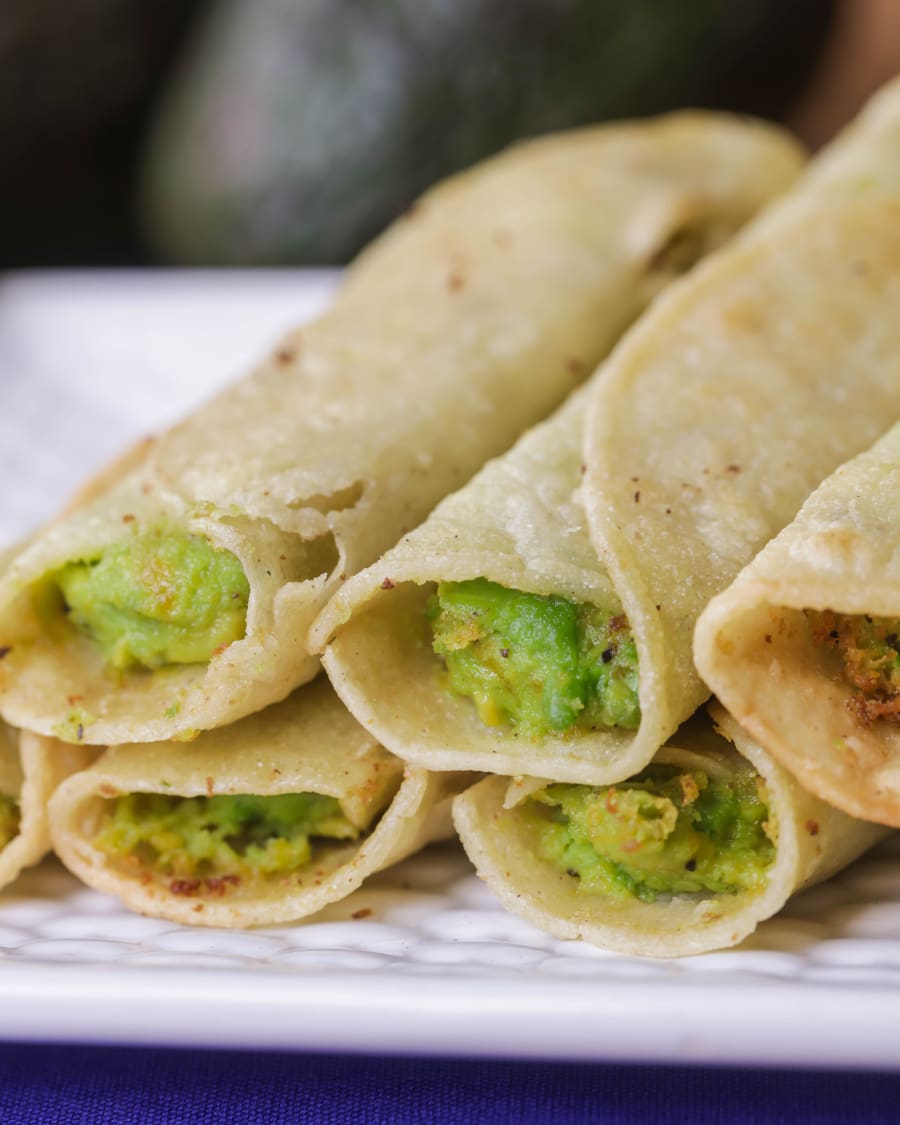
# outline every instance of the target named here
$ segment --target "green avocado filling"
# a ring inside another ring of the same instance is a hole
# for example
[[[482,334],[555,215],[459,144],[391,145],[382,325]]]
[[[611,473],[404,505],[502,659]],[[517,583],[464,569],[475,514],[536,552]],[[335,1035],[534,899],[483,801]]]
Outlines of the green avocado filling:
[[[709,893],[732,894],[762,889],[775,854],[765,786],[757,774],[747,770],[725,779],[711,778],[701,771],[681,772],[674,766],[653,765],[632,781],[605,788],[553,783],[530,797],[524,809],[535,834],[536,850],[540,857],[579,881],[579,890],[620,900],[633,898],[652,903],[660,896]]]
[[[207,662],[218,650],[245,636],[249,584],[238,560],[231,552],[214,548],[205,537],[170,530],[157,525],[107,548],[95,559],[73,562],[48,577],[61,593],[72,624],[96,642],[110,667],[121,669]]]
[[[539,738],[551,732],[608,727],[636,728],[640,723],[637,651],[625,615],[609,613],[595,606],[572,602],[560,597],[537,595],[509,589],[483,578],[468,581],[440,584],[427,609],[434,636],[433,649],[446,661],[451,691],[472,699],[483,722],[490,726],[510,725],[528,737]]]
[[[12,797],[0,793],[0,849],[4,848],[18,835],[20,827],[20,811],[18,802]]]
[[[880,719],[896,723],[900,722],[900,619],[865,615],[838,614],[830,610],[820,611],[805,611],[810,626],[813,643],[836,652],[840,658],[845,681],[855,690],[847,706],[865,724]]]
[[[233,795],[188,798],[152,793],[132,793],[108,800],[103,826],[93,840],[96,846],[113,860],[132,868],[142,868],[170,880],[169,887],[175,894],[224,893],[225,888],[267,877],[290,875],[311,863],[316,840],[356,840],[361,833],[345,818],[337,798],[313,793],[304,793],[267,796]]]

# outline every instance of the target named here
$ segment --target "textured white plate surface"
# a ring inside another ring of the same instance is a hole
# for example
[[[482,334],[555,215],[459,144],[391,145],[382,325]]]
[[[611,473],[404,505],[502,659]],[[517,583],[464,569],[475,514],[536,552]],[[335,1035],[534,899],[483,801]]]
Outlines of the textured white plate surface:
[[[356,894],[308,924],[237,933],[184,927],[127,913],[115,901],[81,887],[51,859],[0,898],[0,1037],[10,1039],[292,1048],[572,1059],[880,1067],[900,1067],[900,843],[890,842],[827,885],[800,896],[739,949],[672,962],[633,959],[550,937],[502,910],[455,847],[437,848],[381,875]],[[321,273],[76,274],[18,275],[0,283],[0,548],[52,513],[75,483],[137,437],[179,416],[224,381],[241,373],[290,325],[314,314],[327,301],[334,278]]]

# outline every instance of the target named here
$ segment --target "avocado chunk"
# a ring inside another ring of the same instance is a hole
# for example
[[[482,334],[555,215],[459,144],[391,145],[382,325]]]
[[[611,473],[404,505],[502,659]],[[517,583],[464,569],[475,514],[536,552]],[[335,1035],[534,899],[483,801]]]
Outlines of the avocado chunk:
[[[206,663],[219,649],[245,636],[249,584],[236,555],[213,547],[206,538],[156,525],[106,549],[96,558],[74,561],[48,577],[61,593],[72,625],[95,641],[109,666],[118,670],[139,666],[154,668],[172,664]]]
[[[780,119],[801,92],[826,39],[836,0],[745,0],[737,5],[714,0],[246,0],[224,0],[208,8],[161,100],[141,171],[143,222],[151,245],[172,261],[203,266],[294,263],[332,265],[346,261],[431,184],[525,137],[604,120],[645,116],[684,106],[721,107]],[[19,114],[37,113],[33,99],[23,99]],[[50,132],[57,117],[48,114],[40,135]]]
[[[20,808],[16,799],[5,794],[0,794],[0,849],[4,848],[19,834],[20,824]]]
[[[830,610],[820,611],[807,610],[813,644],[835,651],[840,658],[844,680],[855,690],[847,706],[862,722],[867,724],[879,719],[900,724],[900,619],[867,615],[841,614]]]
[[[480,578],[469,581],[439,584],[437,593],[429,602],[428,612],[434,636],[433,649],[445,660],[452,692],[472,699],[483,722],[491,726],[509,725],[528,737],[539,738],[553,732],[610,727],[636,728],[640,723],[637,652],[625,616],[558,597],[526,593]]]
[[[661,896],[708,893],[731,894],[761,890],[775,855],[767,792],[761,778],[750,769],[724,779],[712,778],[702,771],[682,772],[672,765],[652,765],[635,779],[608,788],[554,783],[532,795],[524,807],[534,834],[536,854],[578,881],[578,891],[607,896],[618,901],[634,898],[651,903]]]
[[[113,860],[130,868],[142,868],[169,880],[169,888],[175,894],[223,893],[226,888],[266,877],[288,875],[306,867],[314,856],[314,840],[356,840],[361,832],[347,820],[336,797],[305,792],[267,796],[229,795],[182,797],[158,793],[133,793],[106,800],[107,810],[93,844]]]

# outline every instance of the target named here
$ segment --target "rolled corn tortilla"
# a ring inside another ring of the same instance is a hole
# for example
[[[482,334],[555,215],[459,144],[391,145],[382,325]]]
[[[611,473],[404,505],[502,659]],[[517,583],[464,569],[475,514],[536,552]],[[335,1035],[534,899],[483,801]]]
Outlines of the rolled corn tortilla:
[[[853,815],[900,827],[900,528],[896,500],[900,486],[900,426],[896,426],[871,449],[840,468],[811,495],[794,520],[740,574],[733,584],[711,602],[697,623],[695,657],[700,675],[745,727],[812,793]]]
[[[693,629],[703,608],[795,514],[810,492],[842,462],[866,448],[900,415],[900,161],[900,84],[893,84],[812,166],[793,191],[776,203],[730,245],[662,297],[614,352],[591,399],[586,426],[584,496],[591,537],[609,574],[634,637],[640,673],[641,726],[616,770],[597,770],[597,783],[636,772],[710,693],[692,664]]]
[[[548,421],[526,434],[508,454],[490,463],[465,488],[445,499],[427,520],[376,563],[348,582],[323,613],[312,632],[322,640],[335,633],[323,656],[326,671],[349,709],[381,742],[408,761],[434,770],[467,769],[510,774],[528,772],[570,780],[590,780],[603,760],[633,738],[633,731],[623,729],[552,731],[529,737],[507,722],[486,723],[468,695],[455,692],[443,660],[434,650],[434,634],[428,611],[440,584],[487,581],[500,587],[618,610],[617,596],[590,542],[577,492],[580,481],[582,429],[589,388],[582,388]],[[514,639],[504,651],[514,664],[518,652]],[[538,634],[534,647],[550,648],[547,638]]]
[[[595,128],[523,144],[432,191],[354,264],[331,312],[289,337],[251,377],[227,390],[149,447],[141,464],[110,490],[36,539],[0,585],[0,643],[13,649],[0,674],[0,711],[13,722],[71,741],[114,743],[185,738],[258,710],[314,676],[320,663],[305,641],[310,622],[345,578],[370,562],[528,426],[547,414],[588,374],[663,283],[794,175],[801,158],[794,143],[771,127],[711,114],[681,114],[655,121]]]
[[[886,829],[850,818],[808,794],[756,744],[720,706],[710,708],[716,729],[705,716],[692,719],[657,755],[649,772],[659,784],[646,785],[647,774],[608,788],[561,785],[530,778],[487,777],[454,801],[454,820],[464,846],[477,871],[507,908],[557,937],[574,938],[633,955],[666,957],[696,954],[736,945],[803,887],[831,876],[883,836]]]
[[[348,707],[393,753],[432,769],[467,769],[514,774],[525,772],[582,782],[618,778],[630,749],[646,761],[657,747],[654,730],[635,732],[640,710],[634,688],[635,662],[618,595],[589,539],[579,495],[583,468],[581,445],[588,399],[605,377],[602,367],[588,387],[576,392],[556,415],[524,436],[510,452],[486,466],[465,488],[445,499],[423,525],[405,537],[379,561],[344,584],[312,628],[311,640],[317,648],[329,643],[323,658],[328,673]],[[787,186],[780,166],[762,167],[751,192],[742,163],[722,164],[724,197],[731,195],[734,228]],[[496,699],[522,685],[552,682],[554,655],[573,666],[564,684],[533,701],[530,716],[515,715],[515,706],[500,708]],[[475,598],[469,617],[457,607],[445,653],[434,652],[434,590],[439,598]],[[497,612],[517,635],[504,641],[502,629],[481,637],[465,636],[471,620],[482,620],[505,597],[511,604]],[[469,667],[461,677],[453,667],[466,640],[482,652],[492,645],[494,668]],[[617,707],[593,706],[604,694],[585,684],[611,679]],[[524,637],[517,618],[545,617]],[[641,705],[653,692],[651,674],[640,685]],[[465,679],[480,682],[467,693]]]
[[[424,770],[408,767],[380,747],[349,715],[323,677],[280,703],[228,727],[203,734],[189,748],[163,743],[111,747],[88,769],[71,777],[54,795],[50,809],[53,845],[62,862],[90,887],[119,897],[130,909],[182,923],[226,927],[261,926],[297,920],[349,895],[370,875],[451,834],[450,801],[470,779],[468,775],[428,775]]]
[[[50,836],[47,815],[47,804],[54,789],[70,774],[87,766],[96,753],[87,748],[68,746],[32,733],[19,731],[0,721],[0,888],[13,882],[24,869],[39,862],[50,850]]]
[[[55,740],[14,728],[0,720],[0,888],[12,883],[24,869],[37,863],[49,852],[51,846],[46,806],[55,788],[70,774],[88,766],[96,755],[96,751],[86,747],[68,746]],[[0,572],[7,566],[16,548],[0,550]],[[0,647],[0,665],[9,654]]]

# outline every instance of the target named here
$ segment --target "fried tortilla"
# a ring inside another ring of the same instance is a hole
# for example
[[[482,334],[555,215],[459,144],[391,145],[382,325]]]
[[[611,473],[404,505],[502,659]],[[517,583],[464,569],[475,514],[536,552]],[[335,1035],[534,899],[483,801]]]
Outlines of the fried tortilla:
[[[897,827],[900,823],[900,532],[896,501],[900,484],[900,426],[895,426],[874,447],[841,467],[812,494],[793,521],[742,571],[731,586],[711,602],[696,626],[695,656],[700,674],[744,726],[813,793],[850,814]]]
[[[453,820],[477,871],[507,908],[557,937],[575,938],[632,955],[668,957],[696,954],[735,945],[781,908],[793,893],[836,872],[885,835],[885,829],[848,817],[805,792],[720,706],[710,707],[714,724],[701,715],[684,726],[639,776],[614,786],[595,788],[524,778],[488,777],[455,799]]]
[[[234,928],[297,921],[350,894],[370,875],[451,834],[450,802],[469,780],[468,774],[432,775],[404,764],[381,748],[348,714],[323,677],[276,705],[232,725],[203,734],[189,747],[163,743],[111,747],[88,769],[69,778],[56,792],[49,807],[54,849],[69,869],[93,889],[118,896],[130,909],[181,923]]]

